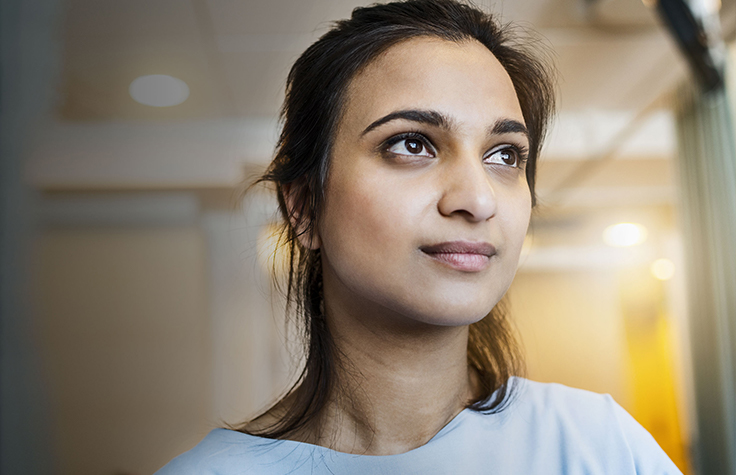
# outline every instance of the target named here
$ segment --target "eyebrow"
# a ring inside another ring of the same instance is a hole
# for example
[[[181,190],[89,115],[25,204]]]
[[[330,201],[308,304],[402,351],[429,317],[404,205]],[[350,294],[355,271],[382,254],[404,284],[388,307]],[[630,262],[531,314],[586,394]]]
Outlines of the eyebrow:
[[[526,126],[522,123],[518,121],[510,119],[499,119],[490,130],[490,135],[498,135],[510,133],[519,133],[525,135],[528,141],[530,141],[530,135],[528,130]]]
[[[402,119],[413,122],[425,124],[448,130],[453,129],[453,121],[445,115],[437,111],[409,109],[410,110],[402,110],[390,113],[378,119],[365,128],[361,134],[362,136],[379,127],[389,122]],[[523,123],[512,119],[499,119],[489,130],[489,135],[498,135],[510,133],[520,133],[526,136],[528,141],[530,137],[529,131]]]
[[[439,112],[430,110],[400,110],[389,114],[376,120],[367,127],[361,134],[362,136],[382,125],[395,120],[401,119],[413,122],[421,123],[445,129],[451,129],[451,122],[448,117]]]

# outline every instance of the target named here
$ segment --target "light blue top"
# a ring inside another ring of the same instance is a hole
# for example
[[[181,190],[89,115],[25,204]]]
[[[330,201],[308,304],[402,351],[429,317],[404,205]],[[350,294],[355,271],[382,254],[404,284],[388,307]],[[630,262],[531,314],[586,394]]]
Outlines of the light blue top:
[[[502,413],[486,415],[466,408],[424,445],[403,454],[380,456],[356,455],[339,452],[311,444],[286,440],[276,441],[223,429],[215,429],[191,450],[177,457],[160,470],[157,475],[219,474],[262,475],[308,474],[312,475],[433,474],[457,474],[590,475],[607,474],[668,475],[681,473],[646,430],[640,425],[608,395],[601,395],[556,384],[544,384],[521,379],[516,399]]]

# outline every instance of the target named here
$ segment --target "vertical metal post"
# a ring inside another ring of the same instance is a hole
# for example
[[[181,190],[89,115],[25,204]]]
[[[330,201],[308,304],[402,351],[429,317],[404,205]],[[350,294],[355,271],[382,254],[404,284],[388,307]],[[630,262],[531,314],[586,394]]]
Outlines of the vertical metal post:
[[[680,90],[677,117],[679,150],[678,159],[681,209],[690,295],[690,320],[696,403],[698,437],[692,457],[700,475],[736,474],[736,347],[736,148],[732,107],[728,97],[729,87],[722,87],[706,93],[689,85]]]

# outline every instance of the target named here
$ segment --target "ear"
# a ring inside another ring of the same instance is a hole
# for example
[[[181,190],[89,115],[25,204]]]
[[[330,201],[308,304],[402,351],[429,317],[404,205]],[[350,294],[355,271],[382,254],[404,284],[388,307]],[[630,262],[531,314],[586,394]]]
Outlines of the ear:
[[[311,250],[319,249],[321,245],[321,241],[316,227],[312,227],[311,232],[306,231],[309,227],[309,223],[306,218],[302,219],[301,212],[302,211],[300,195],[302,190],[301,185],[293,184],[282,185],[282,192],[291,225],[296,232],[299,243],[304,247]]]

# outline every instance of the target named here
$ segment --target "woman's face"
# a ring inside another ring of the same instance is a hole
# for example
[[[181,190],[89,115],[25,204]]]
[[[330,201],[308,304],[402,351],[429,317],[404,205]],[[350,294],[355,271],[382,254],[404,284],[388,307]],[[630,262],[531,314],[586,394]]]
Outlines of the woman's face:
[[[361,319],[382,318],[449,326],[466,325],[485,317],[507,290],[514,276],[530,217],[531,196],[525,177],[525,159],[529,143],[522,113],[511,80],[497,59],[477,41],[458,43],[420,37],[395,45],[361,71],[351,82],[332,152],[323,213],[311,246],[322,249],[325,300],[329,314],[348,314]]]

